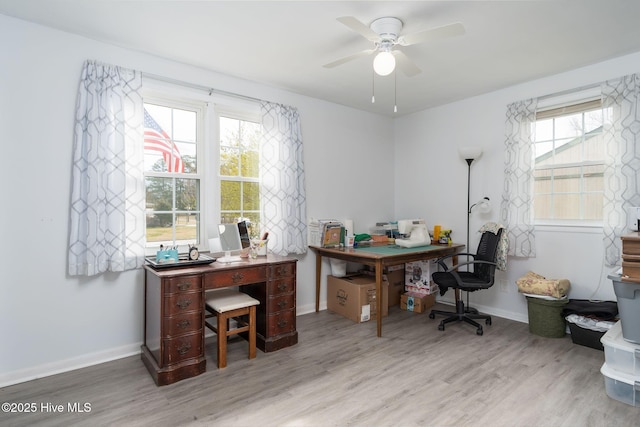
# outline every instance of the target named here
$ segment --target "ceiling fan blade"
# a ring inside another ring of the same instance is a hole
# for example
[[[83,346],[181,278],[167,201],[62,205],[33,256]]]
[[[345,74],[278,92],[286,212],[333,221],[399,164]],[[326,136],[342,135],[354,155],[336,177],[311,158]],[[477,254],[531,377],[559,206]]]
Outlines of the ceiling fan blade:
[[[369,55],[375,52],[377,50],[375,49],[368,49],[342,58],[324,65],[322,66],[325,68],[333,68],[355,59]]]
[[[345,16],[343,17],[338,17],[337,20],[349,28],[353,31],[363,36],[369,40],[375,42],[379,40],[380,36],[366,25],[354,17],[350,16]]]
[[[442,38],[450,37],[465,34],[465,29],[462,23],[458,22],[456,23],[450,24],[435,28],[399,37],[398,44],[405,46],[421,43]]]
[[[392,52],[396,59],[396,66],[408,77],[412,77],[420,73],[421,73],[421,69],[410,59],[404,53],[404,52],[397,50],[392,51]]]

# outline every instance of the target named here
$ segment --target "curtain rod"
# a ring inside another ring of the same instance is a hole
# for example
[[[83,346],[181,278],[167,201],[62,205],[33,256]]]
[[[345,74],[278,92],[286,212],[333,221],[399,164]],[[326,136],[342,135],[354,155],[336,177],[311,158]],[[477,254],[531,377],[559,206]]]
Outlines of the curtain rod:
[[[260,103],[263,102],[267,102],[267,101],[257,98],[217,89],[201,85],[191,83],[175,79],[153,74],[144,72],[143,71],[142,75],[149,78],[163,82],[182,86],[190,88],[207,92],[211,95],[215,93],[221,95],[228,96],[241,99]]]

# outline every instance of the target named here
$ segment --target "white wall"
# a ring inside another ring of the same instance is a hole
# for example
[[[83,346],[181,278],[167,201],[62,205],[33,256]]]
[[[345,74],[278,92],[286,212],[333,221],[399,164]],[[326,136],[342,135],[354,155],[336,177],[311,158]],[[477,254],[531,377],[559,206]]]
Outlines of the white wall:
[[[397,217],[425,217],[430,225],[437,224],[453,229],[453,241],[466,243],[467,163],[458,156],[458,146],[477,145],[483,148],[483,155],[471,165],[471,204],[487,195],[492,201],[493,209],[490,214],[482,215],[474,211],[470,223],[470,249],[474,252],[478,241],[478,229],[485,221],[500,221],[500,204],[503,188],[504,152],[506,106],[512,102],[581,87],[640,71],[640,52],[627,56],[443,106],[396,119],[395,130],[396,163],[395,168],[395,212]],[[490,313],[526,322],[528,318],[526,300],[517,290],[515,280],[530,270],[550,278],[568,278],[571,282],[570,298],[615,300],[615,294],[610,280],[606,277],[613,269],[604,267],[601,229],[569,228],[555,229],[548,227],[537,231],[537,257],[529,259],[509,259],[506,273],[498,272],[498,283],[489,290],[470,294],[471,304]],[[450,291],[442,300],[451,301]]]
[[[0,386],[23,381],[139,352],[143,334],[143,276],[141,270],[89,278],[69,277],[66,272],[74,108],[81,68],[86,59],[93,59],[201,85],[295,106],[300,110],[305,151],[307,206],[309,217],[354,218],[356,231],[366,230],[375,220],[392,218],[393,210],[393,124],[391,119],[336,105],[71,35],[0,15],[0,133],[2,137],[3,165],[0,169],[2,191],[0,260],[3,274],[0,284]],[[309,254],[298,257],[298,313],[313,311],[315,307],[315,255]]]

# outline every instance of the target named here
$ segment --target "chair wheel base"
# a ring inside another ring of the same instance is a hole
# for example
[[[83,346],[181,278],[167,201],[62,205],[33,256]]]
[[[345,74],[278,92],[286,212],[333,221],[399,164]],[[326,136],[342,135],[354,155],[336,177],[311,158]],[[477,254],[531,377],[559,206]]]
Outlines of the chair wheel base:
[[[478,334],[476,335],[482,336],[483,334],[483,330],[480,326],[480,328],[478,328],[476,332]]]
[[[443,331],[445,330],[445,327],[443,323],[441,323],[440,325],[439,323],[438,330]]]

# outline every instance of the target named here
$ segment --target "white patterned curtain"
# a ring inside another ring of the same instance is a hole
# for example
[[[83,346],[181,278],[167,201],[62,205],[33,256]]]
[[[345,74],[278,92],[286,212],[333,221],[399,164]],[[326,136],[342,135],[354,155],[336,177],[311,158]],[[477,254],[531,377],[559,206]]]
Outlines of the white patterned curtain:
[[[620,236],[625,232],[627,225],[627,208],[640,205],[640,77],[637,73],[602,83],[602,102],[605,115],[604,132],[605,154],[603,223],[605,254],[605,262],[607,266],[619,265],[621,253],[621,245]]]
[[[143,106],[141,92],[142,78],[139,72],[88,60],[83,68],[77,101],[75,122],[68,258],[68,271],[70,275],[94,275],[108,271],[122,271],[141,267],[144,263],[144,211],[143,148]]]
[[[508,232],[509,242],[509,255],[521,257],[536,257],[533,215],[534,160],[535,154],[533,133],[537,106],[537,99],[531,99],[510,104],[507,109],[506,119],[505,164],[504,189],[501,207],[501,219]]]
[[[281,255],[306,253],[307,248],[305,182],[302,140],[299,115],[296,108],[268,102],[262,102],[261,107],[263,134],[261,144],[260,167],[260,196],[262,211],[262,229],[269,231],[269,251]]]

